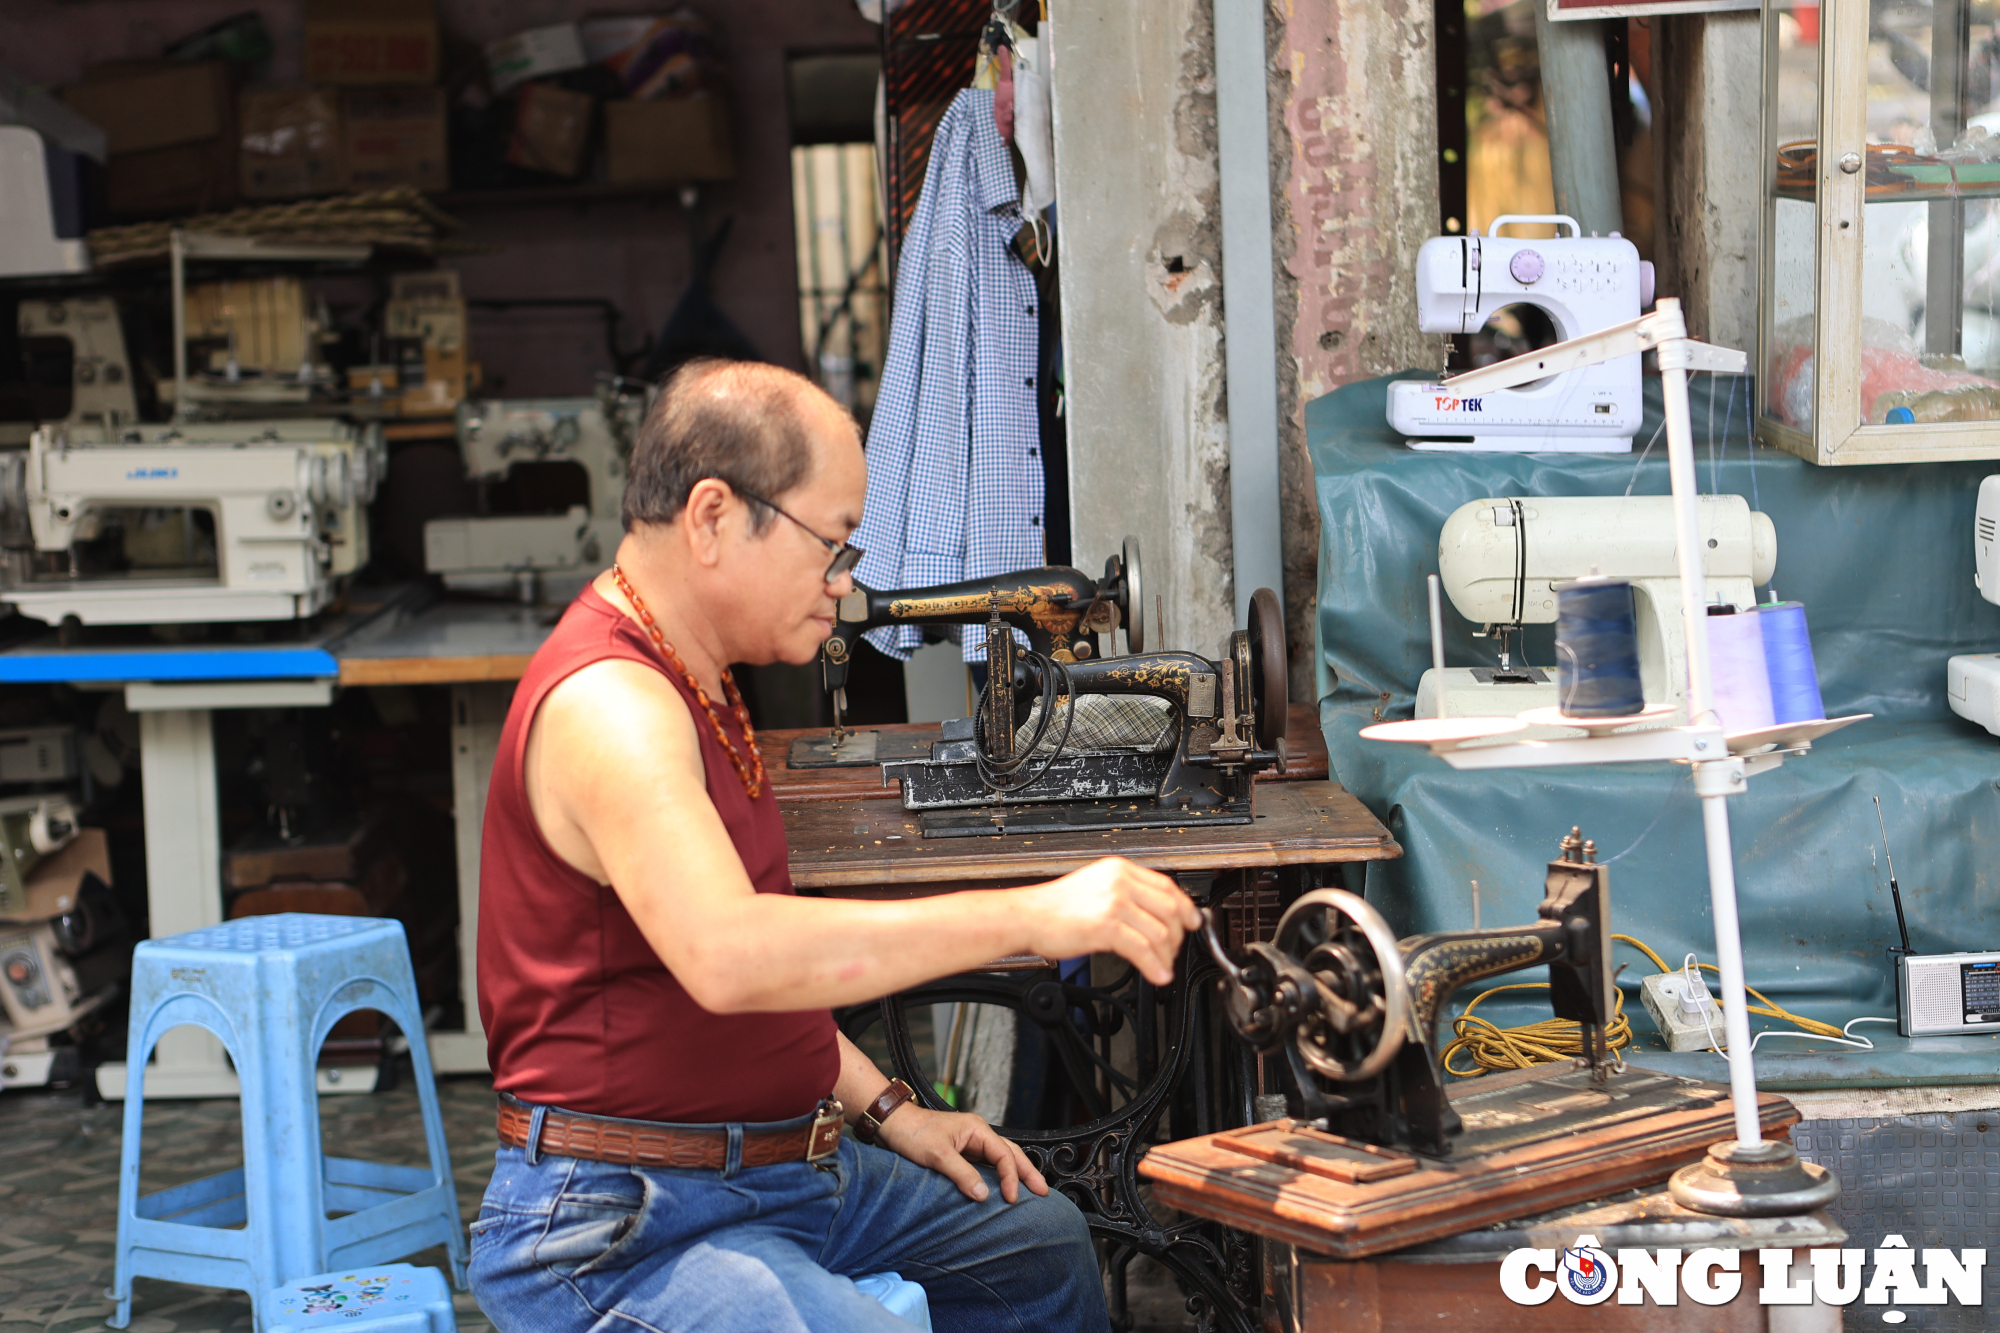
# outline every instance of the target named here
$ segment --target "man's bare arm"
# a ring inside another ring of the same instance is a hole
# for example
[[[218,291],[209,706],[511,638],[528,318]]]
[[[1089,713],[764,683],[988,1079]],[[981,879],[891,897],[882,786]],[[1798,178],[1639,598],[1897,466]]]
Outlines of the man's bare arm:
[[[1107,951],[1125,957],[1158,985],[1168,982],[1184,931],[1199,927],[1198,912],[1171,879],[1127,862],[1111,858],[1047,884],[1012,890],[966,892],[895,903],[756,894],[708,794],[695,727],[709,725],[657,671],[629,661],[606,660],[572,674],[547,695],[532,725],[525,774],[536,820],[554,850],[577,869],[612,886],[655,951],[697,1002],[714,1013],[824,1008],[869,1000],[1019,952],[1060,958]]]

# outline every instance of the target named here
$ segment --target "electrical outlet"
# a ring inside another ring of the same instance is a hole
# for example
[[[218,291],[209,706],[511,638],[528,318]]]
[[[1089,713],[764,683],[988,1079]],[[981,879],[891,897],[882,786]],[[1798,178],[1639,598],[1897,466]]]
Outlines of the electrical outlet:
[[[1701,983],[1691,991],[1683,974],[1677,971],[1646,976],[1641,983],[1641,996],[1643,1004],[1669,1049],[1676,1052],[1727,1049],[1721,1006]]]

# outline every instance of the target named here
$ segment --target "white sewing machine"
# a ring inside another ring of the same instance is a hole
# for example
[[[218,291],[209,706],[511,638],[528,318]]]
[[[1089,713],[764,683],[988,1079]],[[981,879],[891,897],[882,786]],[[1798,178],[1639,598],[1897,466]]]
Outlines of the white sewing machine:
[[[13,276],[86,272],[92,267],[84,236],[78,155],[53,138],[23,124],[0,124],[0,276]]]
[[[1493,220],[1493,233],[1510,224],[1550,223],[1569,228],[1569,237],[1529,240],[1477,235],[1432,237],[1420,248],[1416,273],[1420,328],[1428,333],[1473,334],[1505,307],[1524,304],[1541,308],[1554,323],[1558,342],[1636,318],[1653,299],[1653,270],[1630,241],[1616,236],[1583,238],[1575,219],[1559,215],[1508,216]],[[1526,386],[1462,398],[1446,383],[1402,381],[1389,385],[1388,421],[1419,450],[1494,452],[1628,452],[1643,413],[1640,356],[1632,355],[1569,371]]]
[[[1991,734],[2000,735],[2000,653],[1955,655],[1947,660],[1948,704],[1955,713],[1986,728]],[[1984,599],[2000,605],[2000,474],[1983,479],[1978,492],[1974,525],[1975,585]]]
[[[102,439],[115,439],[119,428],[138,421],[138,409],[117,302],[108,296],[85,296],[62,299],[25,299],[19,305],[17,327],[21,338],[63,338],[72,350],[71,409],[61,421],[70,426],[73,437],[84,438],[83,427],[102,427]]]
[[[608,392],[592,398],[466,401],[457,409],[458,435],[469,477],[498,481],[519,464],[573,463],[587,479],[588,502],[557,514],[506,514],[432,519],[425,524],[426,569],[443,576],[449,587],[477,591],[514,591],[533,601],[539,593],[566,600],[610,561],[623,534],[620,509],[630,448],[646,407],[646,397]]]
[[[0,466],[0,538],[14,547],[0,601],[31,617],[56,624],[74,615],[82,624],[140,624],[293,619],[313,615],[330,603],[343,580],[368,560],[367,509],[387,459],[379,427],[325,420],[193,423],[129,429],[116,441],[76,440],[63,427],[43,428]],[[5,521],[25,512],[27,524]]]
[[[1532,497],[1480,499],[1461,506],[1446,520],[1439,542],[1439,565],[1443,587],[1462,616],[1501,638],[1500,667],[1436,667],[1425,672],[1417,689],[1417,718],[1510,716],[1558,704],[1555,667],[1533,667],[1507,657],[1505,633],[1557,620],[1556,584],[1594,574],[1628,580],[1633,584],[1642,687],[1646,701],[1681,704],[1687,691],[1686,649],[1671,497]],[[1748,606],[1776,571],[1777,547],[1774,524],[1741,496],[1698,496],[1708,597],[1718,603]],[[1678,713],[1663,725],[1686,720]]]

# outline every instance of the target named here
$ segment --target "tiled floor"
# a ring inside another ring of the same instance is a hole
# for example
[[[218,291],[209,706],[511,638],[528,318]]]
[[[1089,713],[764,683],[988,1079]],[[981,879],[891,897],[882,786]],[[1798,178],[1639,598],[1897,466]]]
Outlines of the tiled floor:
[[[82,1105],[75,1092],[14,1092],[0,1093],[0,1329],[62,1333],[101,1328],[114,1305],[103,1295],[112,1278],[123,1104]],[[146,1108],[142,1187],[147,1192],[228,1169],[241,1161],[240,1109],[234,1099],[152,1102]],[[389,1093],[321,1098],[322,1136],[327,1153],[404,1164],[425,1162],[416,1094],[408,1081]],[[242,1293],[140,1279],[135,1284],[131,1333],[218,1333],[252,1326],[249,1298]],[[492,1091],[485,1079],[446,1079],[439,1086],[463,1217],[473,1218],[492,1169]],[[487,1333],[490,1327],[469,1294],[455,1297],[462,1333]],[[440,1247],[408,1261],[444,1269],[446,1256]]]
[[[123,1104],[82,1105],[75,1092],[0,1092],[0,1333],[73,1333],[100,1328],[114,1306],[104,1295],[112,1277]],[[151,1102],[146,1109],[143,1189],[147,1192],[226,1170],[242,1160],[238,1104],[233,1100]],[[395,1091],[321,1098],[322,1139],[328,1154],[420,1165],[425,1159],[416,1095],[406,1077]],[[438,1085],[463,1217],[472,1219],[493,1167],[493,1091],[485,1078],[450,1078]],[[241,1293],[141,1279],[135,1285],[131,1333],[219,1333],[252,1327],[249,1299]],[[1178,1333],[1194,1326],[1163,1269],[1134,1265],[1131,1299],[1138,1333]],[[469,1294],[455,1297],[462,1333],[486,1333],[491,1328]],[[412,1257],[408,1262],[445,1268],[442,1248]]]

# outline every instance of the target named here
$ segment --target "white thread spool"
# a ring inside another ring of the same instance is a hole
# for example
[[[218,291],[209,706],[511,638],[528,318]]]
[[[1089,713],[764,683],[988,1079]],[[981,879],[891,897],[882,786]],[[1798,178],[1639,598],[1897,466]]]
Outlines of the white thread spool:
[[[1710,649],[1715,711],[1725,734],[1749,731],[1774,726],[1772,692],[1766,661],[1761,623],[1754,612],[1737,613],[1734,608],[1710,607],[1707,625]]]

